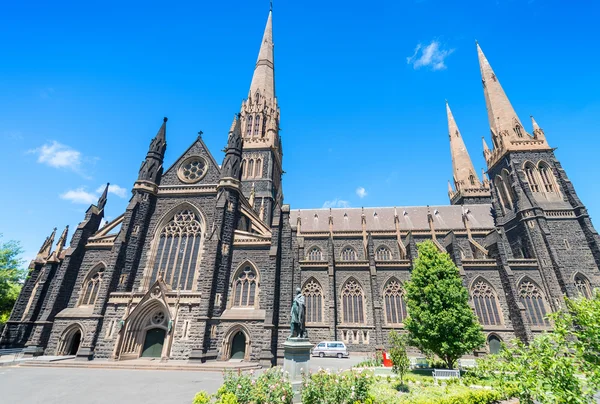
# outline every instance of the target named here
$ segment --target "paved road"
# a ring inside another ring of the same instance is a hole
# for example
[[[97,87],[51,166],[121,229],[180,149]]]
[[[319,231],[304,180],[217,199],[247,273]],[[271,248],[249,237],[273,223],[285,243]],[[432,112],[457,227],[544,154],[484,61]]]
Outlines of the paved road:
[[[80,404],[111,403],[144,404],[153,403],[190,404],[196,392],[202,389],[214,394],[222,382],[221,372],[174,371],[71,368],[0,367],[0,403],[5,404],[21,403],[34,404]],[[313,358],[310,363],[311,369],[316,370],[321,367],[333,370],[349,368],[364,358],[356,356],[347,359],[325,358]]]

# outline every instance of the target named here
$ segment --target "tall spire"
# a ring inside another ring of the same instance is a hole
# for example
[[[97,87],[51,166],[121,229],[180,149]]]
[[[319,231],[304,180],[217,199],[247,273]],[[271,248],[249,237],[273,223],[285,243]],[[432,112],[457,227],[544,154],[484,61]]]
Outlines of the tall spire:
[[[476,172],[451,110],[446,100],[446,108],[448,123],[448,129],[453,169],[453,176],[455,191],[453,191],[449,182],[448,187],[448,192],[450,200],[452,204],[474,203],[484,203],[489,202],[490,194],[489,190],[480,180]]]
[[[512,105],[509,100],[490,64],[478,43],[476,44],[477,51],[489,123],[492,134],[492,138],[495,150],[486,157],[488,166],[493,165],[506,151],[523,150],[545,150],[550,149],[544,138],[541,139],[535,138],[526,132]]]
[[[258,57],[251,84],[249,93],[249,97],[254,97],[257,91],[260,90],[262,96],[268,99],[274,99],[275,97],[274,59],[274,51],[272,27],[272,11],[270,10],[264,32]]]
[[[448,103],[446,101],[446,108],[448,123],[448,127],[453,169],[453,173],[455,185],[457,191],[463,188],[479,188],[481,185],[463,140]]]

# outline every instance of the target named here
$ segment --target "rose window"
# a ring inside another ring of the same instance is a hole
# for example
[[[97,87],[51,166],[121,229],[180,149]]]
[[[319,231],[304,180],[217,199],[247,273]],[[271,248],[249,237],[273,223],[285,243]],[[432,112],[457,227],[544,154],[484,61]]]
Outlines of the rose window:
[[[180,179],[184,181],[189,183],[193,183],[199,181],[205,175],[207,170],[207,166],[206,162],[203,158],[199,157],[192,157],[184,162],[180,167],[179,171],[179,175]]]

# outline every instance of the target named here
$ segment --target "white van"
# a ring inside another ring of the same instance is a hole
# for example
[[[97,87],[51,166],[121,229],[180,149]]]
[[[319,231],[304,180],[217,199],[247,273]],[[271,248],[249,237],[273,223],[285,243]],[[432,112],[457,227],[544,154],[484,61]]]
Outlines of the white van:
[[[318,356],[322,358],[327,356],[338,357],[338,358],[349,357],[349,353],[347,348],[344,342],[338,341],[322,341],[313,348],[312,353],[313,356]]]

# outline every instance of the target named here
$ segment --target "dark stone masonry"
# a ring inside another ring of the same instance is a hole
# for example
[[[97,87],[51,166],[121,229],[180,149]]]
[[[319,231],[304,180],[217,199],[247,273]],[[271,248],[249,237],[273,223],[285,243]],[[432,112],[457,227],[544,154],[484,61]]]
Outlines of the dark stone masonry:
[[[199,361],[238,359],[258,361],[266,365],[282,362],[284,341],[289,334],[290,310],[295,288],[301,287],[307,303],[307,327],[310,341],[344,340],[352,351],[370,351],[387,343],[389,330],[402,329],[407,313],[402,284],[409,279],[420,241],[431,240],[455,261],[471,298],[471,303],[489,340],[531,339],[534,334],[551,328],[544,315],[562,308],[563,296],[590,296],[593,288],[600,286],[600,240],[584,206],[538,124],[532,118],[533,134],[526,133],[481,48],[477,46],[493,147],[483,146],[488,169],[482,178],[475,172],[454,117],[447,106],[453,180],[448,189],[450,206],[317,209],[292,209],[284,203],[281,179],[283,154],[279,130],[279,106],[275,95],[272,23],[270,12],[248,96],[230,128],[224,161],[219,166],[199,136],[170,168],[162,170],[167,144],[167,118],[151,142],[124,214],[109,223],[103,223],[107,192],[89,209],[68,243],[66,229],[55,246],[56,231],[44,241],[0,339],[0,347],[26,347],[29,354],[76,355],[80,359],[106,358],[124,360],[142,356]],[[489,344],[474,355],[489,352]]]

